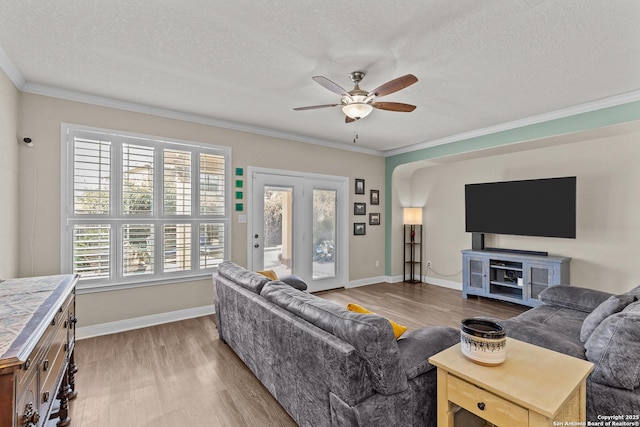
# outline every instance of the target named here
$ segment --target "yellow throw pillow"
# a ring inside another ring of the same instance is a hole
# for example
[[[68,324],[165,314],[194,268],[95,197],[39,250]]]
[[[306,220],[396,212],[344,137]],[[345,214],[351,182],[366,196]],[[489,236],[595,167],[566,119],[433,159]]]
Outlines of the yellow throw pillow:
[[[387,319],[391,325],[393,329],[396,340],[408,329],[406,326],[400,325],[389,319]],[[351,303],[347,305],[347,310],[355,312],[365,314],[375,314],[375,313],[367,309],[356,304]]]
[[[257,271],[257,273],[258,273],[265,276],[271,280],[278,280],[278,277],[276,273],[272,270],[268,270],[264,271]]]

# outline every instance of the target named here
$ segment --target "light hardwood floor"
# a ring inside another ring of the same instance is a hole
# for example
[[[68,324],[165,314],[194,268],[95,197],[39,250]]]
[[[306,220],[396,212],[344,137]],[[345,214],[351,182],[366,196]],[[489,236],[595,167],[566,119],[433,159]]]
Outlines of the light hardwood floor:
[[[76,361],[79,371],[76,377],[77,398],[70,403],[72,426],[92,427],[247,426],[295,426],[294,422],[226,344],[218,339],[213,315],[188,320],[78,341],[76,345]],[[320,292],[316,294],[344,306],[350,302],[357,303],[412,329],[428,325],[450,325],[458,328],[460,320],[467,317],[482,316],[508,318],[525,311],[524,307],[486,299],[471,298],[463,301],[460,291],[424,284],[382,283],[358,288]]]

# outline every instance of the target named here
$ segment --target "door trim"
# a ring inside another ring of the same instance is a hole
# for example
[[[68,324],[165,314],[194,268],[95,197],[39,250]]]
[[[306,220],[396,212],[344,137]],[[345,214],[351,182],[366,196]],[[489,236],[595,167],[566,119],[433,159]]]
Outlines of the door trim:
[[[246,185],[247,195],[247,219],[248,219],[246,236],[247,246],[247,266],[253,266],[253,219],[254,175],[258,173],[260,174],[273,175],[305,179],[307,181],[326,181],[334,183],[340,186],[342,193],[344,206],[341,207],[340,196],[338,200],[336,225],[337,231],[337,246],[341,248],[339,257],[336,261],[338,270],[336,276],[341,284],[340,287],[349,287],[349,210],[348,206],[349,200],[349,177],[313,173],[309,173],[294,171],[248,166],[247,169],[247,181]]]

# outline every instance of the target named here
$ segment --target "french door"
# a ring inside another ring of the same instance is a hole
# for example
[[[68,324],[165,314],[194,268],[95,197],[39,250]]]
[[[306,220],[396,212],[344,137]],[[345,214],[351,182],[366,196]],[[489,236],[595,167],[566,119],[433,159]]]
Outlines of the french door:
[[[298,275],[306,282],[311,292],[346,286],[348,278],[348,237],[347,233],[348,215],[347,201],[348,178],[253,168],[248,168],[250,196],[248,233],[249,261],[250,268],[254,270],[274,270],[279,277],[290,274]]]

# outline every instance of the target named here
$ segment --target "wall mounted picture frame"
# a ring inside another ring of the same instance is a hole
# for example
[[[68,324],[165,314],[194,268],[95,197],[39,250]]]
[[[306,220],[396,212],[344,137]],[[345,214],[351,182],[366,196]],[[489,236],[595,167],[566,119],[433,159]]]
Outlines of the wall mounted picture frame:
[[[369,216],[369,225],[380,225],[381,221],[380,213],[370,213]]]
[[[366,215],[366,203],[357,202],[355,203],[354,204],[354,215]]]
[[[366,233],[366,224],[364,223],[354,223],[354,235],[365,235]]]
[[[370,204],[373,205],[379,205],[379,190],[370,190]]]
[[[356,178],[355,181],[355,194],[365,194],[365,180]]]

